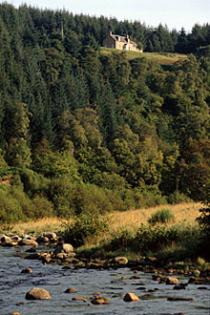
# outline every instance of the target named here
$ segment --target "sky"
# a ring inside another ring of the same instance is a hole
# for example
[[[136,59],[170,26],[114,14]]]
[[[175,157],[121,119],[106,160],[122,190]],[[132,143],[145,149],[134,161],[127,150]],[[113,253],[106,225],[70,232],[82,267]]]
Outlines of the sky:
[[[18,6],[24,3],[34,6],[43,8],[60,9],[65,9],[74,13],[81,13],[98,16],[103,15],[109,17],[115,17],[120,20],[126,19],[132,21],[136,20],[151,26],[156,26],[160,23],[165,24],[171,29],[175,28],[179,30],[183,27],[189,32],[195,23],[201,24],[210,23],[210,0],[13,0],[7,2],[12,4]],[[5,1],[0,1],[1,3]]]

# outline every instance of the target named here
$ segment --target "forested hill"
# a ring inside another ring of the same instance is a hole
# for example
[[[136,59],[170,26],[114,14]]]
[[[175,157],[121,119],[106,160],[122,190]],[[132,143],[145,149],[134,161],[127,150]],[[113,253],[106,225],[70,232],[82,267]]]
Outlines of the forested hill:
[[[203,198],[204,191],[209,182],[210,174],[209,108],[210,102],[210,60],[207,49],[205,56],[191,55],[187,58],[172,65],[163,66],[140,57],[129,60],[124,53],[103,55],[98,48],[109,28],[118,33],[128,32],[136,39],[144,43],[146,49],[151,50],[150,42],[154,43],[157,37],[163,46],[153,45],[153,50],[177,51],[182,37],[188,48],[181,51],[194,51],[196,47],[209,45],[209,26],[195,26],[191,34],[171,32],[161,26],[156,29],[147,28],[139,23],[118,22],[104,18],[93,18],[85,16],[74,16],[66,12],[43,11],[23,6],[18,9],[4,3],[0,7],[0,144],[1,148],[0,165],[0,220],[11,221],[32,216],[39,217],[46,214],[55,214],[64,216],[85,211],[103,212],[112,209],[127,209],[131,207],[147,206],[168,201],[174,202],[191,198],[198,200]],[[173,44],[170,49],[164,46],[163,35]]]
[[[25,6],[20,6],[18,10],[9,4],[0,4],[0,19],[1,27],[6,27],[7,31],[15,37],[16,36],[23,41],[24,46],[38,46],[45,47],[50,45],[53,39],[59,36],[64,36],[64,45],[66,50],[71,53],[73,49],[75,55],[84,45],[89,45],[95,48],[102,46],[104,40],[107,34],[111,31],[117,34],[123,35],[127,34],[139,44],[143,45],[144,51],[151,52],[167,52],[190,53],[195,53],[204,48],[209,49],[210,41],[210,24],[199,25],[197,23],[188,34],[183,27],[180,31],[174,29],[170,30],[165,26],[161,24],[157,27],[151,27],[147,26],[143,23],[138,22],[120,21],[114,18],[98,17],[93,17],[85,15],[74,15],[66,11],[58,11],[42,10]]]

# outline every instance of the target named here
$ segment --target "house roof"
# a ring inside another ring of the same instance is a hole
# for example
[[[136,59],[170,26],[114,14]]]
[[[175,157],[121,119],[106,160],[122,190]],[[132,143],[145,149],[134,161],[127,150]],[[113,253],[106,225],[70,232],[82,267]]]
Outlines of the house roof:
[[[127,35],[128,36],[123,36],[115,34],[114,35],[111,31],[110,33],[110,36],[116,41],[124,43],[128,43],[129,36]],[[133,45],[137,46],[137,44],[133,41],[130,40],[130,43]]]
[[[127,42],[127,39],[129,39],[125,36],[118,35],[116,34],[110,33],[110,35],[114,40],[122,42]]]

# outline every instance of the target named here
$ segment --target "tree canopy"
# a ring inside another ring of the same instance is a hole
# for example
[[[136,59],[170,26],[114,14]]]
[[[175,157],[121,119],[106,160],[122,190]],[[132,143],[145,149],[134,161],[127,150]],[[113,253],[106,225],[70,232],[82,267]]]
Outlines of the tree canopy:
[[[110,208],[123,209],[144,205],[152,205],[182,194],[195,200],[202,199],[203,190],[210,175],[209,117],[210,95],[210,55],[200,49],[210,44],[210,25],[194,26],[191,33],[172,31],[161,25],[156,28],[149,28],[140,23],[120,22],[114,19],[100,18],[71,14],[65,11],[51,11],[22,6],[18,10],[6,3],[0,5],[0,118],[1,176],[12,174],[13,178],[12,187],[21,187],[23,193],[37,203],[37,195],[51,203],[48,208],[54,208],[60,215],[66,213],[88,198],[88,194],[94,194],[100,209]],[[135,39],[144,43],[145,50],[150,51],[193,53],[184,60],[168,66],[162,66],[141,57],[129,61],[124,53],[119,54],[101,55],[99,49],[109,29],[120,34],[128,32]],[[79,187],[83,201],[75,197]],[[14,194],[10,187],[6,194]]]

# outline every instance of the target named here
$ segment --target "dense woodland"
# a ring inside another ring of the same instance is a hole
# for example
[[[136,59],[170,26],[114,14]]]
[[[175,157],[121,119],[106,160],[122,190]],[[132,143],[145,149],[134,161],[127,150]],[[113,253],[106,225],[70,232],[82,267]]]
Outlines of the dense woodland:
[[[7,222],[26,218],[54,214],[61,216],[68,216],[86,211],[91,212],[103,212],[114,209],[120,210],[169,202],[177,202],[188,199],[199,200],[205,198],[205,187],[209,185],[210,171],[210,143],[209,136],[210,118],[209,114],[210,98],[210,25],[195,25],[190,33],[183,31],[170,31],[162,25],[152,28],[138,22],[119,22],[115,19],[99,18],[80,15],[75,16],[67,12],[56,12],[23,6],[17,9],[7,4],[0,4],[0,145],[1,149],[0,164],[0,220]],[[100,47],[109,29],[120,34],[127,33],[148,51],[175,52],[190,53],[187,59],[173,65],[161,66],[142,57],[131,60],[127,59],[124,53],[105,56],[100,53]]]

